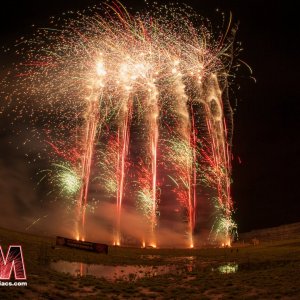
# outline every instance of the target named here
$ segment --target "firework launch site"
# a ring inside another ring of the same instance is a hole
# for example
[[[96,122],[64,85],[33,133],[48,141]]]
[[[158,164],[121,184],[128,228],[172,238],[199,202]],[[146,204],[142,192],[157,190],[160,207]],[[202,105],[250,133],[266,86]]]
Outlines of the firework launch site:
[[[64,247],[54,248],[55,239],[0,229],[1,243],[5,252],[8,245],[22,242],[27,273],[28,287],[8,288],[1,287],[0,291],[1,299],[76,299],[80,298],[87,299],[182,299],[188,296],[192,299],[240,299],[242,294],[244,299],[296,299],[299,294],[300,281],[298,272],[300,267],[300,253],[299,249],[300,239],[275,241],[260,244],[255,246],[250,244],[233,244],[233,248],[185,249],[161,249],[129,248],[110,246],[107,254],[92,253],[87,251],[77,250]]]

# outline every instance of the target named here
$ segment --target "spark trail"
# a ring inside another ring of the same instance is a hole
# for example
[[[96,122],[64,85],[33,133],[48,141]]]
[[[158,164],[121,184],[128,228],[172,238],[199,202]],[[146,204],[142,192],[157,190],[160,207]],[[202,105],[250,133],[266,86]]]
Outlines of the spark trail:
[[[86,122],[85,134],[83,140],[84,150],[82,158],[82,171],[81,175],[82,179],[82,186],[78,202],[79,210],[79,216],[81,216],[81,228],[79,227],[77,230],[77,234],[79,239],[84,239],[84,231],[85,221],[86,209],[88,194],[88,190],[90,178],[92,160],[93,156],[94,147],[98,124],[99,116],[99,105],[98,101],[97,96],[93,96],[96,98],[90,100],[88,107],[87,114],[88,118]]]
[[[174,166],[177,170],[177,174],[181,183],[179,187],[180,191],[179,192],[181,196],[179,199],[183,204],[187,210],[188,228],[188,238],[190,247],[194,247],[193,236],[193,232],[195,224],[195,206],[196,202],[194,170],[195,164],[194,158],[195,152],[194,146],[191,140],[192,134],[192,127],[189,110],[188,109],[188,98],[185,92],[185,86],[183,83],[181,72],[176,69],[179,67],[179,61],[175,61],[172,71],[175,77],[174,83],[175,85],[175,96],[177,104],[175,106],[175,116],[177,120],[177,135],[179,138],[179,144],[178,146],[183,148],[177,153],[171,152]],[[176,158],[176,155],[181,156]]]
[[[151,242],[152,245],[156,245],[155,231],[155,227],[157,224],[156,214],[157,212],[157,160],[158,138],[159,133],[158,124],[159,111],[158,102],[158,95],[157,90],[154,84],[152,84],[149,90],[150,95],[149,96],[149,104],[148,108],[150,112],[149,115],[149,129],[151,158],[152,180],[152,200],[151,223],[151,235],[152,233]]]
[[[121,238],[120,234],[121,228],[121,223],[122,203],[124,195],[125,174],[126,160],[128,153],[129,133],[129,129],[131,114],[131,105],[127,100],[124,104],[121,121],[122,120],[121,128],[119,128],[118,133],[118,141],[119,149],[118,158],[117,183],[118,187],[117,194],[117,205],[116,232],[115,237],[114,244],[119,245],[121,244]]]

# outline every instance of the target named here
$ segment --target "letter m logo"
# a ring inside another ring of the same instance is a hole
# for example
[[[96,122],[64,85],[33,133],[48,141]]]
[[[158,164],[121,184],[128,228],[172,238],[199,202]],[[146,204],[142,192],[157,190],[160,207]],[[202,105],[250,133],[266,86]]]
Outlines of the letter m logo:
[[[11,276],[12,271],[14,271],[14,276],[15,280],[26,280],[26,275],[24,262],[22,250],[22,247],[18,245],[10,245],[8,251],[5,258],[2,249],[1,245],[0,247],[0,280],[8,280],[12,277]]]

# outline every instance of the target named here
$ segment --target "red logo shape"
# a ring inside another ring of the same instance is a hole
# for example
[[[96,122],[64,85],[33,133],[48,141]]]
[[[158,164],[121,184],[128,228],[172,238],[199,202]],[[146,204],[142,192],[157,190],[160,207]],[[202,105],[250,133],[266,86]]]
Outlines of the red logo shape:
[[[23,256],[22,247],[19,245],[10,245],[5,259],[3,253],[1,245],[0,248],[0,280],[9,280],[11,277],[12,271],[14,271],[14,276],[15,280],[26,280],[26,274],[24,261]]]

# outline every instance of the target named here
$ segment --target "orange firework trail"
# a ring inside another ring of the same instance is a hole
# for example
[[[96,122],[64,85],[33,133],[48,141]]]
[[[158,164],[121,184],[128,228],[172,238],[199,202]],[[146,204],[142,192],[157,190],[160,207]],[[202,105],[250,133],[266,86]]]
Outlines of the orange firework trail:
[[[125,102],[126,106],[124,107],[122,128],[118,130],[118,144],[121,149],[118,154],[118,168],[117,172],[118,176],[117,185],[118,183],[117,200],[117,215],[116,234],[114,243],[117,245],[120,245],[121,216],[122,208],[122,203],[124,195],[124,190],[125,170],[125,166],[126,158],[128,153],[129,133],[129,128],[131,112],[131,105],[128,106],[128,102]],[[121,135],[120,133],[121,130]]]
[[[84,133],[83,143],[84,147],[83,150],[81,166],[82,170],[81,176],[82,180],[82,185],[81,189],[78,203],[79,211],[78,215],[81,216],[81,221],[78,225],[83,227],[77,230],[77,236],[81,239],[85,239],[84,233],[86,210],[87,203],[88,197],[88,191],[90,179],[92,161],[94,149],[95,140],[100,118],[99,113],[99,105],[98,92],[95,96],[94,93],[86,100],[89,101],[87,112],[87,116]]]
[[[171,206],[180,205],[179,215],[185,225],[184,234],[187,245],[193,248],[197,234],[201,236],[201,227],[205,221],[210,232],[208,239],[222,243],[229,242],[236,225],[232,219],[233,206],[230,192],[231,174],[231,150],[232,112],[226,95],[233,59],[233,38],[228,27],[225,35],[215,35],[206,27],[200,17],[190,9],[157,7],[144,14],[131,14],[118,2],[99,8],[88,9],[85,13],[69,12],[65,18],[52,19],[50,28],[40,28],[31,39],[21,38],[17,52],[26,56],[26,62],[17,65],[6,81],[9,88],[7,102],[14,112],[15,122],[27,116],[33,129],[32,140],[39,139],[45,145],[40,157],[46,157],[56,170],[43,172],[55,178],[49,181],[58,186],[60,193],[67,192],[76,213],[74,235],[81,239],[86,237],[87,210],[91,206],[90,191],[95,178],[100,187],[99,200],[108,199],[114,203],[115,207],[113,243],[120,245],[122,241],[122,206],[131,201],[147,222],[146,242],[152,245],[158,244],[160,205],[164,202]],[[203,210],[207,210],[208,218],[204,219]],[[176,211],[171,207],[169,215]]]

